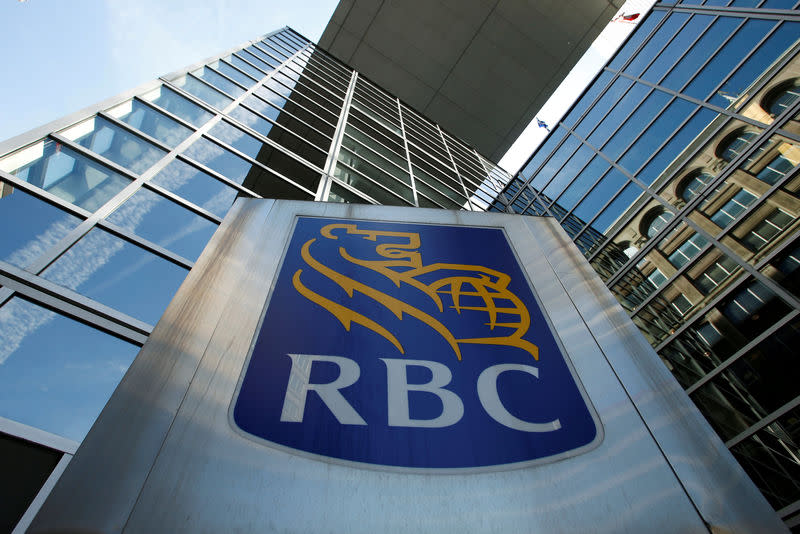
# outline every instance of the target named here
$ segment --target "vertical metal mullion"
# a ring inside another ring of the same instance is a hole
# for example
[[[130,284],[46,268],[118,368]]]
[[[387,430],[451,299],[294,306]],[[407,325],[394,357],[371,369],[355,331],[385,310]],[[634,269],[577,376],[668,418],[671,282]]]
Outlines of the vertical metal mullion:
[[[440,126],[436,123],[436,127],[449,158],[452,165],[454,171],[460,183],[469,207],[471,211],[475,211],[471,201],[470,200],[470,196],[464,183],[464,181],[454,159]]]
[[[399,97],[395,99],[397,105],[398,115],[400,122],[401,131],[408,168],[412,189],[415,207],[419,207],[419,203],[415,177],[414,178],[413,168],[410,157],[410,152],[405,127],[405,122],[403,118],[402,106]]]
[[[332,185],[332,178],[343,140],[352,100],[358,76],[358,72],[352,71],[350,82],[343,103],[329,152],[324,167],[324,176],[319,185],[315,198],[316,201],[323,201],[327,199]]]

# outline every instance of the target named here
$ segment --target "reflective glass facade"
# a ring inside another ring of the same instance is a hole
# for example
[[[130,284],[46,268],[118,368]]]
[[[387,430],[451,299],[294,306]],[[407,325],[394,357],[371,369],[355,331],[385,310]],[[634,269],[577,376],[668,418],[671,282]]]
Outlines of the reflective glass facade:
[[[800,42],[800,16],[796,0],[741,1],[658,3],[559,123],[493,205],[490,210],[555,216],[559,221],[762,492],[790,527],[800,532],[800,366],[797,362],[800,344],[800,194]]]
[[[114,390],[192,266],[238,196],[478,210],[485,210],[510,180],[509,175],[414,110],[330,56],[291,29],[283,29],[221,55],[210,62],[170,74],[97,109],[95,114],[66,117],[45,133],[32,132],[23,142],[0,149],[0,217],[5,229],[0,238],[0,438],[21,462],[35,462],[26,492],[2,519],[4,526],[27,523]]]

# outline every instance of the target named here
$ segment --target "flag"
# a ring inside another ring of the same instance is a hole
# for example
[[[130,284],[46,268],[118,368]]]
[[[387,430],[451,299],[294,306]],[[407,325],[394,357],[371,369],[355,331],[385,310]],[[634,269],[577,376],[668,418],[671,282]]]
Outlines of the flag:
[[[550,132],[550,130],[548,126],[545,122],[538,118],[536,118],[538,127],[547,129],[545,130],[549,132]]]

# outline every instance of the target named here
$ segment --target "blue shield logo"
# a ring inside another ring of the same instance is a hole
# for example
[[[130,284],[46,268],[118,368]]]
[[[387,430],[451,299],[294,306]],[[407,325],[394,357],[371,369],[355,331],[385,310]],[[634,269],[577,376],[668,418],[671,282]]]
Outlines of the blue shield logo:
[[[501,229],[394,223],[300,217],[291,238],[232,409],[232,421],[246,434],[290,451],[318,458],[392,469],[435,470],[502,469],[571,456],[593,448],[601,440],[602,428],[556,340]]]

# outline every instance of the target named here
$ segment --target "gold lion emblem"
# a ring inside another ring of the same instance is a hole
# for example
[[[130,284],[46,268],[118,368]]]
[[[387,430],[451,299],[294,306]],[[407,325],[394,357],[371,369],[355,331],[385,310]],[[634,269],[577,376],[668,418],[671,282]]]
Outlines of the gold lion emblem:
[[[449,296],[448,308],[453,309],[460,315],[465,310],[487,313],[489,331],[502,327],[512,329],[509,335],[457,339],[438,318],[384,292],[342,274],[323,264],[312,256],[311,248],[318,238],[309,239],[301,248],[301,257],[309,267],[337,284],[352,298],[355,291],[362,294],[390,310],[400,321],[406,315],[416,319],[433,329],[446,340],[458,359],[462,359],[460,344],[502,345],[520,348],[538,360],[538,347],[523,339],[530,326],[530,314],[520,299],[507,288],[511,278],[506,274],[483,266],[445,263],[423,265],[420,252],[421,242],[419,233],[361,230],[354,224],[328,224],[319,231],[324,239],[338,240],[336,233],[341,231],[376,243],[379,238],[389,238],[392,242],[376,244],[375,253],[383,259],[373,260],[355,258],[343,247],[339,247],[339,253],[344,260],[379,273],[391,281],[396,287],[411,286],[428,296],[441,314],[445,311],[443,296]],[[360,324],[391,342],[402,354],[406,354],[402,344],[388,329],[368,317],[313,291],[301,282],[302,268],[293,274],[292,284],[299,293],[335,316],[348,332],[353,322]],[[440,273],[441,277],[425,284],[423,279]],[[461,304],[464,299],[483,304],[472,306]],[[500,322],[500,317],[510,317],[514,319]]]

